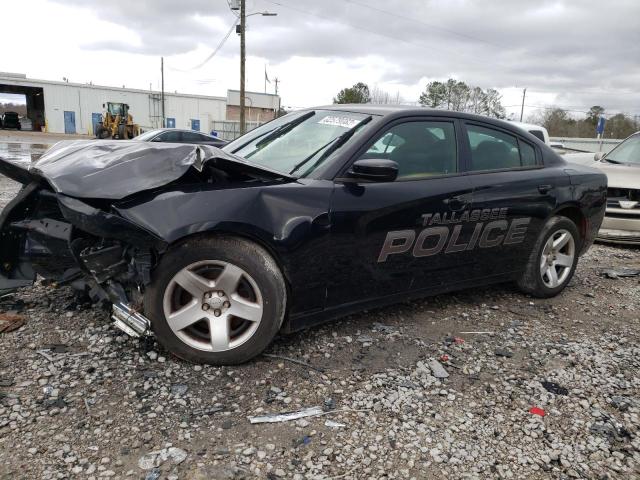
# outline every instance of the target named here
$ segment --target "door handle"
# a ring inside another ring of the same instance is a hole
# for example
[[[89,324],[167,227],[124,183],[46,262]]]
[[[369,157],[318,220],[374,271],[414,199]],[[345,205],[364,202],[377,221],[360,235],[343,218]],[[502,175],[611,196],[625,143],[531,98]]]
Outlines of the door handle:
[[[545,194],[549,192],[549,191],[553,189],[553,186],[549,184],[538,185],[538,190],[541,194]]]
[[[448,206],[449,206],[450,210],[455,211],[464,209],[470,202],[472,200],[468,196],[464,195],[460,195],[458,196],[454,196],[443,200],[443,203]]]

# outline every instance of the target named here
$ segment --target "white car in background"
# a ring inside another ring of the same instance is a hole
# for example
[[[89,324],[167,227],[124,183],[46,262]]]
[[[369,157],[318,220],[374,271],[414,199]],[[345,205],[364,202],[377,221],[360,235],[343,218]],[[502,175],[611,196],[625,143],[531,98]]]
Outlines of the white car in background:
[[[597,153],[592,157],[594,163],[590,166],[595,166],[604,172],[608,177],[607,205],[604,220],[598,234],[597,239],[601,241],[626,244],[640,245],[640,131],[628,137],[607,154]]]
[[[563,149],[564,145],[559,142],[551,142],[548,131],[545,127],[538,125],[519,122],[514,121],[510,123],[512,123],[520,128],[525,131],[533,135],[539,139],[552,148],[557,149]]]

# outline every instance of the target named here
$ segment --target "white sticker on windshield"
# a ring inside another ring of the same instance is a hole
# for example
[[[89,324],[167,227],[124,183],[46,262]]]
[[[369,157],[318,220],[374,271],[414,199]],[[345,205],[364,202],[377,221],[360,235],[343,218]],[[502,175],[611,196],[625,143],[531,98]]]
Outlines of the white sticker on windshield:
[[[318,123],[320,124],[338,126],[346,128],[353,128],[358,124],[360,120],[351,117],[330,115],[321,119]]]

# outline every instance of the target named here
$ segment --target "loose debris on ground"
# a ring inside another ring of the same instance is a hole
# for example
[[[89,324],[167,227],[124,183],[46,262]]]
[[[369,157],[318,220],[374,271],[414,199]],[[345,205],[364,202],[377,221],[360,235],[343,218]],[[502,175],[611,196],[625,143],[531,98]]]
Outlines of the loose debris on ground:
[[[597,245],[581,261],[575,278],[562,296],[546,300],[529,299],[508,285],[456,293],[366,312],[306,332],[278,338],[266,353],[248,365],[218,368],[186,364],[161,349],[152,339],[132,340],[111,327],[108,311],[79,297],[71,289],[42,283],[0,301],[0,311],[26,317],[26,323],[16,330],[0,334],[0,478],[227,479],[292,479],[553,478],[600,478],[627,479],[640,477],[640,278],[602,275],[601,270],[639,267],[640,250]],[[251,424],[249,417],[304,411],[313,406],[317,415],[282,422]]]

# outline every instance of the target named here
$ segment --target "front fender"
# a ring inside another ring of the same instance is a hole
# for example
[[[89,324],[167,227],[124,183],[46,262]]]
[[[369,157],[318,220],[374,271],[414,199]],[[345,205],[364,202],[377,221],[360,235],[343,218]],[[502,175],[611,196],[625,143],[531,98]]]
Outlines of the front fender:
[[[245,186],[238,188],[221,188],[214,185],[202,185],[149,195],[115,205],[116,212],[123,218],[158,237],[170,245],[190,236],[205,233],[223,233],[255,239],[274,254],[292,288],[293,310],[322,307],[324,302],[326,281],[328,274],[330,251],[329,207],[334,182],[319,180],[311,181]]]

